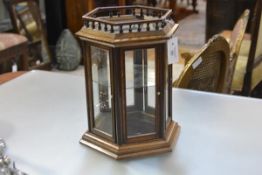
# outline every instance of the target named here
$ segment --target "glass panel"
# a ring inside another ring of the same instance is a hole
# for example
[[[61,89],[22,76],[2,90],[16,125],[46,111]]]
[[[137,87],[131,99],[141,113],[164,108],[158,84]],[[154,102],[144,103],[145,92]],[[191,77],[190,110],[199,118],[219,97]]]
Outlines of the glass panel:
[[[99,130],[104,132],[109,135],[112,136],[112,115],[111,94],[110,69],[109,52],[110,51],[102,49],[92,46],[91,47],[91,51],[92,69],[93,91],[93,95],[94,117],[94,127]]]
[[[148,87],[148,94],[155,94],[155,64],[155,50],[153,49],[147,49],[148,62],[147,63],[148,66],[147,71],[148,77],[147,81]],[[146,98],[148,98],[148,106],[153,107],[154,109],[155,105],[155,98],[152,98],[150,95]]]
[[[155,93],[156,95],[155,88],[155,49],[136,49],[138,50],[126,51],[125,54],[125,64],[126,86],[126,97],[127,111],[126,115],[127,121],[127,133],[128,137],[151,133],[155,133]]]
[[[134,106],[134,90],[132,89],[134,82],[134,60],[133,62],[134,52],[132,51],[126,51],[125,53],[125,57],[126,73],[126,95],[128,98],[127,102],[126,100],[126,105],[129,106]]]

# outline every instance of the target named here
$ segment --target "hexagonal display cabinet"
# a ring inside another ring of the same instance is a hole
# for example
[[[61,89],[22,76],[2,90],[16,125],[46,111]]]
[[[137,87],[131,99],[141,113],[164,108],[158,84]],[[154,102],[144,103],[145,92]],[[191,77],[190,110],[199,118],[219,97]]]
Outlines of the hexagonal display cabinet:
[[[167,53],[167,41],[172,38],[178,26],[171,18],[172,10],[151,7],[139,6],[120,6],[118,7],[104,7],[96,9],[83,16],[84,26],[77,34],[81,41],[84,58],[88,115],[88,129],[81,138],[81,143],[106,154],[116,159],[120,159],[159,153],[171,151],[173,142],[178,134],[179,128],[178,124],[172,120],[172,65],[168,64]]]

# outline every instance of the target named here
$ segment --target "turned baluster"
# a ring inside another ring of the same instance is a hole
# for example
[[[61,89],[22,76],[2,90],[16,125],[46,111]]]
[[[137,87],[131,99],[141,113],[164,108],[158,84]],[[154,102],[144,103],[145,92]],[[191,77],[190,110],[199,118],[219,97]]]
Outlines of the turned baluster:
[[[98,30],[101,30],[101,24],[102,23],[98,22]]]
[[[108,31],[108,27],[106,23],[104,29],[106,31]]]
[[[90,25],[89,26],[89,21],[87,20],[85,21],[85,25],[88,29]]]
[[[138,32],[142,31],[141,30],[141,24],[138,24]]]
[[[114,33],[114,26],[112,24],[111,27],[110,32],[113,33]]]
[[[154,25],[156,25],[155,29],[158,30],[159,30],[158,22],[156,22],[156,24]]]
[[[121,24],[119,27],[120,29],[120,33],[123,33],[123,26]]]
[[[129,32],[132,32],[132,25],[130,23],[129,28]]]
[[[150,31],[150,23],[147,23],[147,29],[146,27],[147,31]]]
[[[92,29],[96,28],[95,27],[95,21],[92,21]]]

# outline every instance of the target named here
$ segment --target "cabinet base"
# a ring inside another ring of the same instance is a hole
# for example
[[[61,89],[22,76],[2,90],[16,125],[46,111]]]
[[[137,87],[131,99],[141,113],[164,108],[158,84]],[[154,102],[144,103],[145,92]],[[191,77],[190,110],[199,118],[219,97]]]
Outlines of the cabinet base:
[[[80,141],[81,144],[85,145],[105,154],[113,158],[118,159],[122,159],[143,156],[157,154],[171,151],[173,143],[175,143],[179,134],[180,129],[179,125],[175,122],[172,121],[169,125],[168,129],[167,130],[165,138],[161,139],[155,139],[151,141],[142,142],[138,143],[134,143],[119,145],[112,143],[97,136],[92,133],[88,132],[85,133]]]

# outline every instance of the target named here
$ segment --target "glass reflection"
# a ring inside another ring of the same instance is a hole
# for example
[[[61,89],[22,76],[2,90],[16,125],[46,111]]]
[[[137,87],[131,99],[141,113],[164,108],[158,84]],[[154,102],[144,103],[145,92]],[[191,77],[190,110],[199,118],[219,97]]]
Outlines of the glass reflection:
[[[92,70],[93,90],[93,95],[94,117],[94,127],[108,135],[112,136],[112,114],[111,93],[110,68],[109,53],[109,52],[110,51],[99,48],[92,46],[91,47]]]
[[[126,100],[127,108],[126,106],[127,114],[126,112],[127,122],[127,133],[128,137],[139,135],[154,133],[155,131],[155,49],[141,49],[126,51],[125,54],[125,64],[126,86]]]

